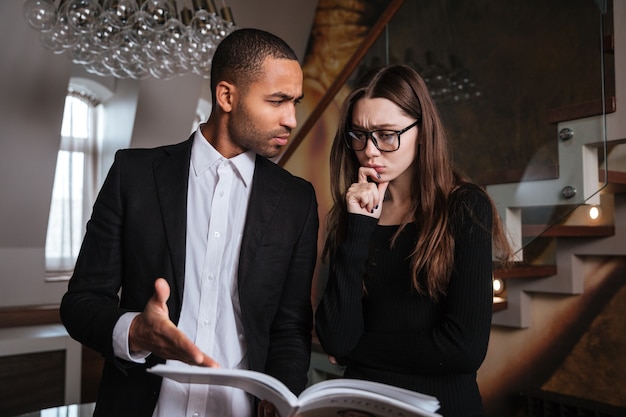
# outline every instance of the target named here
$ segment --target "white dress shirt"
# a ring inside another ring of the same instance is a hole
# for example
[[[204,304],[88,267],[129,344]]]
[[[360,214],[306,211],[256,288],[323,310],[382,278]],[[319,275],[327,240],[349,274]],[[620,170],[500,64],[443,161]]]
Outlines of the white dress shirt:
[[[247,152],[227,160],[209,144],[198,128],[193,139],[188,187],[185,277],[182,308],[178,326],[198,347],[215,360],[224,368],[236,368],[247,369],[246,348],[237,285],[237,271],[242,237],[255,164],[255,153]],[[181,384],[164,377],[154,417],[184,416],[189,417],[236,416],[252,416],[252,398],[240,390],[228,387],[193,384]],[[148,353],[138,356],[128,351],[128,329],[134,315],[124,315],[116,325],[114,347],[117,355],[127,360],[142,361]],[[188,366],[177,361],[167,361],[178,366]]]

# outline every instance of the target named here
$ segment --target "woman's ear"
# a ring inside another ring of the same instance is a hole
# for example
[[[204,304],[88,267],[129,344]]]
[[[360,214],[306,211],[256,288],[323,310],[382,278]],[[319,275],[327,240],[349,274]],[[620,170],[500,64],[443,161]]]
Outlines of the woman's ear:
[[[216,104],[220,107],[223,112],[227,113],[232,112],[234,95],[236,88],[234,85],[225,81],[220,81],[216,86]]]

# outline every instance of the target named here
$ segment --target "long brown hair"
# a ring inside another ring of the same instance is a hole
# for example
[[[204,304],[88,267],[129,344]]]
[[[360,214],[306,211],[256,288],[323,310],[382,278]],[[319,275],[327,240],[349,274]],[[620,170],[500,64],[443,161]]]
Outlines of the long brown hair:
[[[415,70],[405,65],[392,65],[371,70],[360,79],[342,106],[338,127],[331,149],[330,164],[331,192],[334,203],[327,217],[325,243],[322,257],[325,261],[345,237],[348,212],[345,201],[345,194],[349,186],[356,180],[360,164],[354,152],[346,146],[345,137],[349,128],[355,103],[364,98],[383,98],[392,101],[406,114],[418,120],[418,144],[413,162],[414,175],[411,182],[411,211],[396,235],[396,237],[411,218],[418,223],[419,235],[411,255],[412,277],[413,286],[421,293],[426,293],[435,300],[445,293],[452,270],[454,258],[454,240],[451,228],[448,207],[450,195],[463,181],[454,173],[446,134],[438,111],[423,80]],[[505,258],[510,257],[510,250],[494,206],[492,233],[498,254]],[[421,285],[418,278],[421,271],[425,272],[426,288]]]

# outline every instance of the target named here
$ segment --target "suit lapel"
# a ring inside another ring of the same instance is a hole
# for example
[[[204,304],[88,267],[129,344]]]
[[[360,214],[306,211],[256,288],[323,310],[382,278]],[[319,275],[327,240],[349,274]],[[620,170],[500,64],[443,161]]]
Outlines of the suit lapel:
[[[184,286],[184,273],[186,241],[187,195],[189,168],[193,135],[189,140],[181,144],[164,148],[164,156],[155,162],[154,167],[155,181],[168,244],[172,259],[174,275],[174,280],[181,305]],[[265,233],[272,233],[267,228],[279,202],[284,186],[282,177],[274,174],[275,167],[272,162],[261,156],[257,156],[249,204],[240,253],[238,278],[240,289],[250,273],[256,250]]]
[[[269,224],[279,202],[284,186],[282,177],[273,173],[274,167],[272,162],[260,156],[256,156],[256,161],[251,193],[246,219],[239,261],[238,285],[241,290],[242,283],[245,283],[250,272],[257,248],[265,233],[272,233],[268,228]]]
[[[180,144],[164,148],[164,157],[154,162],[154,172],[157,192],[169,249],[171,256],[175,282],[178,296],[181,306],[184,284],[184,273],[186,241],[187,195],[187,190],[191,150],[191,146],[193,139],[193,134],[190,139]]]

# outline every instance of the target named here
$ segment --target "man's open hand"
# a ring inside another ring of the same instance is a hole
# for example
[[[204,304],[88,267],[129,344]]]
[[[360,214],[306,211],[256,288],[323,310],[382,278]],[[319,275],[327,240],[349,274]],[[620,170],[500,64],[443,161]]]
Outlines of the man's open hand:
[[[129,333],[129,346],[131,351],[149,351],[164,359],[173,359],[194,365],[212,367],[219,367],[219,364],[203,352],[182,332],[176,326],[169,318],[168,308],[166,303],[170,294],[170,288],[166,280],[159,277],[155,282],[155,293],[148,302],[143,312],[132,321]]]

